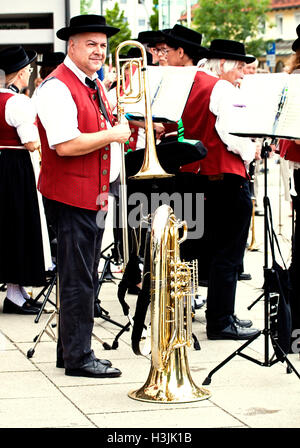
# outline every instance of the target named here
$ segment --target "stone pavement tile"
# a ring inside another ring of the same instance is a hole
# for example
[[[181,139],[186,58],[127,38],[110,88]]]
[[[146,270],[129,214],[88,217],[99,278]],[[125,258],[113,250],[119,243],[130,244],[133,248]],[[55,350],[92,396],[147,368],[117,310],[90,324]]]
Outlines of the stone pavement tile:
[[[39,363],[48,362],[56,363],[56,341],[46,340],[42,339],[36,347],[32,357],[30,359],[32,363],[38,365]],[[20,351],[27,357],[28,350],[32,349],[35,343],[27,343],[29,342],[22,343],[18,342],[17,345]]]
[[[9,399],[0,399],[0,428],[92,428],[96,426],[85,416],[67,399],[61,395],[42,397],[23,399],[19,398]],[[40,443],[44,442],[41,439]]]
[[[17,349],[15,345],[5,336],[5,334],[0,331],[0,352],[2,351],[11,350],[15,350]]]
[[[10,372],[27,371],[36,370],[36,368],[29,360],[24,357],[24,355],[17,350],[7,350],[5,351],[0,351],[0,372]]]
[[[282,428],[286,427],[293,428],[299,428],[300,402],[300,383],[293,385],[281,375],[281,381],[274,384],[274,387],[267,387],[259,381],[254,378],[251,387],[244,387],[238,383],[230,392],[222,387],[220,389],[216,387],[212,400],[216,404],[223,409],[236,417],[250,427],[263,428]],[[264,383],[272,381],[272,378],[264,377]]]
[[[93,384],[90,386],[65,387],[61,389],[65,395],[69,398],[71,402],[80,407],[83,413],[87,415],[100,413],[141,412],[166,409],[167,404],[144,402],[132,399],[128,395],[131,391],[139,389],[144,384],[142,383],[133,383],[98,385]],[[176,403],[168,405],[168,410],[173,409],[178,409],[185,410],[189,408],[204,408],[215,406],[208,399],[190,403]],[[164,425],[168,425],[169,420],[166,420]]]
[[[43,313],[37,325],[34,321],[35,316],[30,315],[28,316],[24,315],[8,314],[3,315],[0,308],[0,327],[2,332],[15,342],[32,342],[35,336],[39,334],[47,320],[50,314]],[[48,340],[50,339],[45,333],[43,336],[43,340]]]
[[[157,410],[157,403],[152,404],[152,410],[146,410],[142,412],[132,412],[128,411],[102,414],[89,414],[89,418],[100,428],[190,428],[240,428],[246,426],[241,421],[220,408],[216,406],[205,406],[203,402],[198,402],[202,404],[192,409],[186,408],[174,409],[173,405],[165,404],[163,409],[161,406]]]
[[[61,394],[56,387],[39,371],[32,372],[26,371],[21,372],[12,372],[0,373],[0,399],[15,398],[25,398],[27,399],[39,397],[49,397],[59,395]]]

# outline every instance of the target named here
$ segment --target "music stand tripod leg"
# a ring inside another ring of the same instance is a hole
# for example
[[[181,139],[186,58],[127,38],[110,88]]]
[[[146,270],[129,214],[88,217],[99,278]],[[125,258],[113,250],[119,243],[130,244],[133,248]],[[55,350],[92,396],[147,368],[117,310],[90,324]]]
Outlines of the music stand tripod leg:
[[[203,382],[202,384],[205,385],[209,385],[211,382],[211,378],[214,373],[215,373],[236,356],[241,355],[242,350],[252,343],[252,341],[259,337],[262,333],[263,332],[256,333],[253,337],[248,340],[238,349],[226,358],[210,372]],[[248,360],[251,357],[247,357]]]

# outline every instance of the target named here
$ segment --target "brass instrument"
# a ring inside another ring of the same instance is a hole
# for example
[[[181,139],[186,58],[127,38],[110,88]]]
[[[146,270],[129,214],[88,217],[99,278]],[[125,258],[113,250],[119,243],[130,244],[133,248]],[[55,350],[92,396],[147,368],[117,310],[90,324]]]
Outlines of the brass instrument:
[[[171,208],[166,205],[161,205],[154,213],[152,220],[150,243],[151,325],[151,369],[146,383],[138,390],[128,393],[131,398],[144,401],[169,403],[180,402],[188,402],[206,399],[210,398],[210,392],[206,389],[197,387],[191,377],[187,357],[186,348],[192,345],[192,318],[191,297],[192,289],[191,266],[187,263],[181,262],[179,254],[179,245],[186,239],[187,231],[187,222],[177,220]],[[183,228],[183,236],[179,238],[179,228]]]
[[[250,190],[252,203],[252,207],[251,228],[251,240],[250,244],[248,248],[249,251],[257,251],[258,249],[255,238],[255,202],[254,188],[255,172],[255,168],[256,160],[253,160],[250,164],[249,168],[250,184]]]
[[[146,51],[143,45],[136,41],[127,40],[121,43],[116,50],[116,54],[117,86],[118,110],[118,119],[120,123],[125,118],[124,104],[128,104],[135,103],[143,99],[145,103],[145,152],[143,164],[139,172],[131,178],[138,179],[145,179],[171,177],[174,174],[168,174],[161,166],[157,157],[150,100],[149,83],[147,69],[147,58]],[[120,50],[127,46],[131,46],[139,48],[141,52],[141,58],[134,58],[122,59],[123,63],[121,68],[119,55]],[[136,68],[138,82],[137,91],[135,93],[134,84],[134,67]]]

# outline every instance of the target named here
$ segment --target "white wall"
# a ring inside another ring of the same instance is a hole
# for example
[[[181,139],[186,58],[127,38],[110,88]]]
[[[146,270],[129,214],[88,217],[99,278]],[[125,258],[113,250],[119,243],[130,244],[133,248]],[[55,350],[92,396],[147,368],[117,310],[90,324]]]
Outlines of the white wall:
[[[36,29],[0,30],[0,39],[1,45],[16,43],[23,44],[54,44],[54,51],[65,51],[65,42],[56,38],[56,31],[65,26],[65,0],[19,0],[7,1],[1,0],[1,6],[0,15],[7,14],[11,16],[15,14],[52,13],[53,13],[53,30],[49,29]],[[70,13],[71,17],[80,14],[80,0],[70,0]]]

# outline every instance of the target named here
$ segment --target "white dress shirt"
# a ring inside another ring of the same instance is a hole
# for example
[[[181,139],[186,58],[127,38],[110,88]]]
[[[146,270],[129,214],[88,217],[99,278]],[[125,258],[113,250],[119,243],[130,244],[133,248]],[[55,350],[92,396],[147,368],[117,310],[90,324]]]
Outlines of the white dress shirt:
[[[67,86],[62,82],[56,78],[52,78],[40,85],[36,91],[35,99],[36,109],[42,124],[45,128],[50,148],[55,149],[55,145],[77,138],[81,133],[78,128],[77,107]],[[121,151],[120,144],[116,142],[110,143],[111,153],[110,182],[115,181],[120,172],[121,160]],[[79,80],[85,85],[86,74],[78,68],[67,55],[63,63],[79,78]],[[92,76],[92,80],[98,79],[97,72]],[[106,122],[108,130],[111,127],[110,123]]]
[[[35,124],[34,125],[35,120],[36,112],[33,104],[30,98],[23,94],[19,94],[9,89],[1,88],[0,93],[9,93],[14,95],[8,99],[5,106],[5,119],[8,125],[15,127],[22,144],[24,144],[33,141],[39,140],[39,135],[38,130]]]
[[[229,151],[239,155],[246,164],[250,163],[255,157],[256,143],[252,142],[250,138],[242,137],[238,137],[230,134],[232,121],[237,108],[234,107],[234,104],[240,104],[242,99],[237,87],[236,87],[228,81],[224,80],[219,80],[215,85],[212,91],[210,99],[209,109],[216,117],[215,127],[219,136]],[[203,69],[199,69],[212,76],[218,77],[210,71]]]

